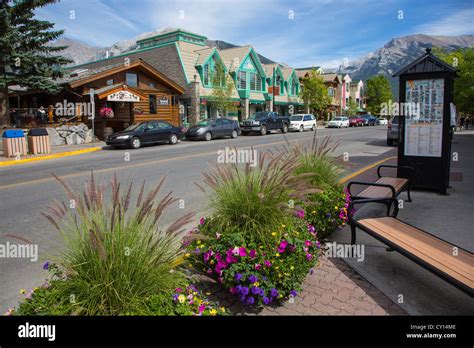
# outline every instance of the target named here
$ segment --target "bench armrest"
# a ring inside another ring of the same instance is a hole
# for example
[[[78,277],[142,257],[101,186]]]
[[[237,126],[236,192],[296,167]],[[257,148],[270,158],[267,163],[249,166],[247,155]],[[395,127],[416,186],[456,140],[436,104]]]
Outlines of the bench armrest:
[[[351,186],[354,185],[373,186],[381,187],[385,187],[390,189],[392,193],[392,198],[396,197],[396,193],[395,189],[392,185],[380,183],[359,182],[356,181],[352,181],[348,184],[347,189],[351,197],[355,198],[353,199],[358,199],[357,196],[353,196],[351,192]]]
[[[390,165],[379,165],[377,169],[377,174],[380,179],[382,177],[381,173],[381,169],[384,168],[394,168],[398,169],[402,168],[403,169],[407,169],[409,172],[409,181],[411,181],[413,179],[415,172],[414,168],[410,166],[406,166]]]
[[[387,209],[387,215],[385,216],[390,216],[396,218],[398,214],[399,210],[398,205],[398,201],[396,198],[390,197],[392,198],[379,198],[361,199],[353,200],[349,203],[348,210],[348,216],[349,222],[352,226],[356,221],[357,220],[354,220],[353,214],[354,206],[356,205],[370,203],[378,203],[383,204],[386,206],[391,207],[393,203],[394,209],[391,215],[390,213],[390,209]]]

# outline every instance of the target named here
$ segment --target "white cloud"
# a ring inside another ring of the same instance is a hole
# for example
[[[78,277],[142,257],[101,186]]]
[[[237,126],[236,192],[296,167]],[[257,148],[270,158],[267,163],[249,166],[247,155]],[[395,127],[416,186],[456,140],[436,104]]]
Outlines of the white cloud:
[[[470,34],[474,34],[474,6],[469,9],[462,10],[436,21],[430,22],[419,26],[415,28],[414,32],[426,34],[431,35],[441,35],[450,36]]]

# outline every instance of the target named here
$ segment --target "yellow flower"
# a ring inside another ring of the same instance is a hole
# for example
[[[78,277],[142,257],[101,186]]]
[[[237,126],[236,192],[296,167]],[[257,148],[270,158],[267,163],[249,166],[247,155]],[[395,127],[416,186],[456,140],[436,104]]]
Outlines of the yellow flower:
[[[294,266],[290,266],[290,270],[294,270]]]
[[[279,267],[280,266],[275,266],[275,270],[276,268],[278,271]]]
[[[198,245],[201,244],[201,240],[197,240],[197,243]]]
[[[190,256],[190,253],[187,253],[183,256],[188,257]]]
[[[21,294],[25,294],[26,292],[26,290],[24,289],[20,289],[19,293]]]
[[[185,296],[181,294],[181,295],[178,296],[178,300],[180,303],[184,303],[186,299],[186,298]]]
[[[278,252],[274,255],[277,257],[280,257],[280,254]]]
[[[260,247],[259,245],[259,249],[263,249],[263,248],[262,244]]]
[[[215,316],[217,313],[218,312],[214,309],[213,309],[211,310],[210,311],[210,315]]]
[[[210,263],[212,266],[215,262],[212,258],[209,263]]]
[[[282,223],[281,227],[284,228],[287,226],[283,224]]]
[[[310,213],[312,214],[316,214],[316,211],[314,210]]]
[[[225,312],[225,308],[223,307],[220,308],[222,312]]]
[[[271,234],[272,236],[276,236],[278,234],[276,232],[272,232]]]
[[[336,205],[335,208],[335,210],[338,210],[339,209]]]
[[[258,287],[260,283],[258,281],[253,284],[255,285],[253,286]]]
[[[210,292],[206,292],[205,295],[208,296],[212,294]]]
[[[200,248],[204,248],[205,246],[205,244],[201,244],[200,247]]]

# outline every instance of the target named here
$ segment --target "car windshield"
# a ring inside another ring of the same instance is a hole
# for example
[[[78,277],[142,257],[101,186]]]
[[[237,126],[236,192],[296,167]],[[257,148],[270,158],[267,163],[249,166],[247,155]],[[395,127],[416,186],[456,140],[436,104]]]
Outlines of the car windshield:
[[[206,126],[210,125],[211,121],[207,120],[203,120],[201,121],[196,125],[199,126]]]
[[[259,119],[267,117],[270,114],[266,112],[258,112],[254,114],[249,118],[252,119]]]
[[[145,123],[138,123],[134,124],[126,128],[124,131],[134,131],[141,130],[145,127]]]
[[[399,122],[399,116],[395,116],[391,121],[392,124],[398,124]]]
[[[293,115],[295,116],[291,116],[291,121],[300,121],[304,118],[303,117],[302,115]]]
[[[352,120],[356,120],[359,118],[357,116],[348,117]]]
[[[334,121],[341,121],[342,119],[342,117],[336,117],[335,116]]]

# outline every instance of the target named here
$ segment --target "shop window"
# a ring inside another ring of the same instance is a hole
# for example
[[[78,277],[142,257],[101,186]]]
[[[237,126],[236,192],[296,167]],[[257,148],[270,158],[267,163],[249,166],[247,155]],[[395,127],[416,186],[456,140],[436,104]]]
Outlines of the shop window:
[[[204,85],[209,85],[209,66],[207,63],[204,67]]]
[[[156,84],[154,82],[150,82],[149,85],[150,88],[154,88],[155,89],[156,88]]]
[[[334,95],[334,89],[330,87],[329,89],[328,87],[328,95],[331,97],[335,96]]]
[[[156,105],[157,107],[157,100],[156,95],[149,95],[149,102],[150,114],[156,114],[157,112]]]
[[[138,75],[134,73],[126,73],[126,85],[127,85],[131,87],[138,87]]]
[[[106,85],[109,86],[113,85],[114,83],[114,79],[109,79],[106,81]]]

